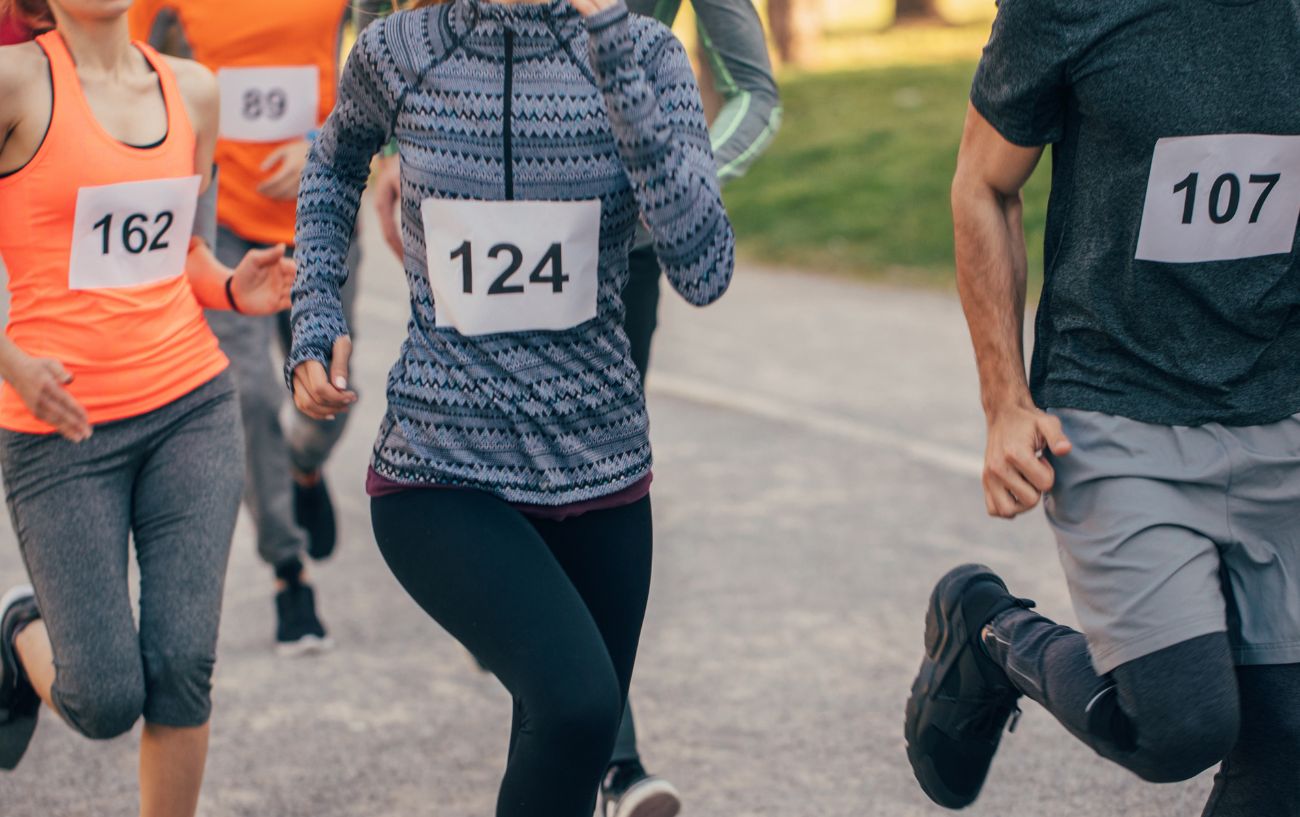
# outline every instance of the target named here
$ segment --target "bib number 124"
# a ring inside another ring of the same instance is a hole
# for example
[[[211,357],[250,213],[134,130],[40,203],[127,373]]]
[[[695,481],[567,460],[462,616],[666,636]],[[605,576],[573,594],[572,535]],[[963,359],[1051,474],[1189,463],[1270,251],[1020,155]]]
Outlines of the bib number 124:
[[[487,257],[498,260],[503,255],[509,258],[507,265],[494,279],[486,291],[489,296],[525,293],[525,285],[508,283],[524,265],[524,252],[514,243],[497,243],[488,250]],[[549,284],[553,293],[563,293],[565,284],[571,279],[563,273],[563,258],[562,243],[551,244],[529,274],[528,281],[534,284]],[[463,294],[470,295],[474,294],[473,245],[471,241],[465,241],[450,253],[450,261],[461,260]]]

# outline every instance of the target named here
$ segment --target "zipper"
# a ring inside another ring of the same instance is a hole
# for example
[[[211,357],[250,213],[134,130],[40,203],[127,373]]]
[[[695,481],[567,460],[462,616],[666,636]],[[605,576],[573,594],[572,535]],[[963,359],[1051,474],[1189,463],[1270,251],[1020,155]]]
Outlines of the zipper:
[[[508,29],[505,32],[505,60],[503,122],[503,153],[505,200],[514,200],[514,187],[512,127],[513,67],[515,32]]]

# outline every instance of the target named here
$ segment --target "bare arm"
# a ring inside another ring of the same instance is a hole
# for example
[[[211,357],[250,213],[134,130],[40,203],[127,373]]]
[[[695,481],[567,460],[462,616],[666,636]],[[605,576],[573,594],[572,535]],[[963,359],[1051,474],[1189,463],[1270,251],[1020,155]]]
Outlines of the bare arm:
[[[1042,148],[1025,148],[1007,142],[973,106],[969,107],[952,190],[952,202],[958,287],[975,349],[980,374],[982,403],[986,414],[993,415],[1006,406],[1032,407],[1024,366],[1023,322],[1026,294],[1027,261],[1022,222],[1023,206],[1020,192],[1042,156]]]
[[[195,239],[187,259],[186,275],[200,305],[209,309],[230,310],[232,305],[226,291],[227,280],[233,277],[231,293],[240,311],[249,314],[270,314],[288,307],[288,290],[292,283],[293,263],[284,258],[284,246],[278,246],[249,252],[235,271],[221,264],[204,241]],[[174,73],[196,136],[195,170],[202,178],[201,190],[205,191],[213,182],[213,162],[219,122],[219,88],[214,75],[205,67],[191,60],[167,57]]]
[[[972,105],[968,112],[952,193],[958,287],[976,355],[984,410],[989,428],[984,477],[988,513],[1009,518],[1032,508],[1054,483],[1054,472],[1040,454],[1045,447],[1058,456],[1068,453],[1069,445],[1056,419],[1034,406],[1025,374],[1023,331],[1027,269],[1020,192],[1042,156],[1042,147],[1020,147],[1008,141]]]

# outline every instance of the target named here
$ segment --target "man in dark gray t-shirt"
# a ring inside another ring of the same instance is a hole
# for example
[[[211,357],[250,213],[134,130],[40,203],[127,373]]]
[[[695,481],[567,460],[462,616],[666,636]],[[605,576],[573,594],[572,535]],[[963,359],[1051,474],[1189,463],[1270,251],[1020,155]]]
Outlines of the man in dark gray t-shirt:
[[[983,481],[988,514],[1010,519],[1043,503],[1056,537],[1081,632],[1036,614],[988,567],[967,564],[948,573],[934,590],[927,619],[926,652],[905,713],[909,761],[924,791],[941,805],[959,809],[977,799],[1005,726],[1028,695],[1098,753],[1153,782],[1185,780],[1223,761],[1205,817],[1300,814],[1300,552],[1300,253],[1300,0],[1004,0],[976,75],[953,190],[958,282],[977,357],[989,436]],[[1020,191],[1048,144],[1053,152],[1044,277],[1030,373],[1025,372],[1022,340],[1026,270]]]

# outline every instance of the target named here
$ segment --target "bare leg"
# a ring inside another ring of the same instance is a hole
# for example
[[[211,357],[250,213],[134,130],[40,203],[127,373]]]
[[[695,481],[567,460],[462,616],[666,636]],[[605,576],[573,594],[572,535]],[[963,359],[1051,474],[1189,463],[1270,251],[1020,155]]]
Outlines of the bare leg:
[[[44,622],[38,619],[24,627],[15,639],[16,652],[26,674],[42,701],[51,709],[57,712],[51,697],[51,691],[56,675],[53,659],[52,649]]]
[[[193,817],[197,809],[208,747],[209,725],[189,728],[178,728],[146,723],[141,740],[139,776],[140,784],[141,817]]]
[[[140,769],[141,817],[193,817],[196,811],[208,746],[209,727],[177,728],[147,724],[143,732],[140,750]],[[16,649],[24,670],[42,701],[52,709],[51,690],[56,676],[52,652],[44,622],[38,619],[25,627],[15,640]]]

